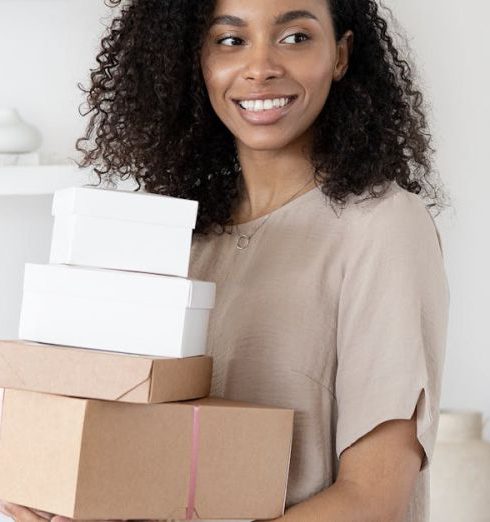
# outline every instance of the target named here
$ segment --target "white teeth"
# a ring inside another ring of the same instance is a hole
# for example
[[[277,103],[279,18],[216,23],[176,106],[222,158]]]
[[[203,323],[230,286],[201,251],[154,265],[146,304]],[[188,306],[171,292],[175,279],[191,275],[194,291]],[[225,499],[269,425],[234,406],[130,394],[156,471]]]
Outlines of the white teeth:
[[[239,104],[242,108],[252,112],[256,112],[278,108],[283,107],[288,104],[291,98],[281,98],[277,99],[257,100],[248,100],[240,101]]]

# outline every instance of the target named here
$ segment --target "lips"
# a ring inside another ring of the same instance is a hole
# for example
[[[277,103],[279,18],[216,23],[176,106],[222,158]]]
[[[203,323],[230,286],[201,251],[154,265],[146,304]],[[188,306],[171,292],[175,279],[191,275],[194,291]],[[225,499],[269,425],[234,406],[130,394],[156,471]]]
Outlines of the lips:
[[[255,125],[268,125],[273,124],[279,121],[289,113],[291,108],[294,104],[298,96],[291,96],[288,102],[285,106],[281,107],[258,111],[253,111],[242,108],[237,100],[234,103],[237,108],[238,112],[243,119],[249,123]]]

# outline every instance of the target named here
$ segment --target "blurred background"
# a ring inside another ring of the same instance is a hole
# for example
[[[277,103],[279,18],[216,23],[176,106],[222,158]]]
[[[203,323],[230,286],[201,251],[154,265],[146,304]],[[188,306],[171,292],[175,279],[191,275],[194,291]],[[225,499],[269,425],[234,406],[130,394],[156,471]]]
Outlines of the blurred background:
[[[408,41],[419,76],[419,82],[431,107],[429,115],[437,149],[436,165],[452,199],[453,207],[435,220],[442,237],[451,294],[450,318],[441,408],[481,410],[485,422],[483,436],[490,441],[490,341],[487,330],[490,294],[490,245],[488,227],[490,223],[490,206],[487,201],[490,190],[490,172],[488,159],[490,110],[488,87],[490,83],[490,50],[487,25],[490,18],[490,3],[484,0],[469,0],[463,3],[456,0],[386,0],[383,4],[393,11],[392,27]],[[114,12],[100,0],[0,0],[0,108],[15,107],[24,120],[34,125],[42,132],[43,141],[39,149],[39,165],[14,172],[12,168],[0,165],[0,338],[16,338],[24,262],[47,263],[52,223],[50,208],[53,190],[82,181],[69,158],[78,158],[74,148],[75,140],[83,134],[88,118],[81,117],[77,109],[84,100],[76,83],[88,85],[89,69],[94,66],[100,39]]]

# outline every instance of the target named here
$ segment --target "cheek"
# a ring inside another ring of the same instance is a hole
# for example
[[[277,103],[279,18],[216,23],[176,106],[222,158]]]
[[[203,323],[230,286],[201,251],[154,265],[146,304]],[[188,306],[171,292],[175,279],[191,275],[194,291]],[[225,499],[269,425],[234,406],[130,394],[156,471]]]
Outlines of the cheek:
[[[298,79],[300,78],[307,94],[310,98],[310,102],[314,101],[318,101],[318,104],[323,105],[330,90],[333,78],[334,65],[329,56],[327,59],[322,60],[318,59],[314,60],[314,64],[305,61],[297,64],[296,73]]]
[[[203,73],[203,77],[209,94],[210,100],[215,101],[222,100],[227,91],[233,77],[236,66],[230,61],[220,59],[212,55],[208,55],[205,59],[201,61],[201,65]]]

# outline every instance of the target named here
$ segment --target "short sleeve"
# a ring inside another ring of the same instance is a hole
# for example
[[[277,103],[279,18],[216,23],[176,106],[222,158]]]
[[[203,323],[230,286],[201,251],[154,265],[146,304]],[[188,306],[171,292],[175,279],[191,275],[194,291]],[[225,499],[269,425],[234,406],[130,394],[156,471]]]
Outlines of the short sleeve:
[[[336,450],[339,459],[343,450],[381,423],[393,419],[410,419],[416,408],[417,436],[425,452],[421,470],[427,468],[432,458],[439,418],[439,405],[445,353],[449,304],[449,290],[439,232],[431,215],[419,197],[402,188],[381,200],[368,211],[360,212],[352,222],[342,277],[337,326],[337,367],[335,387],[337,406]]]

